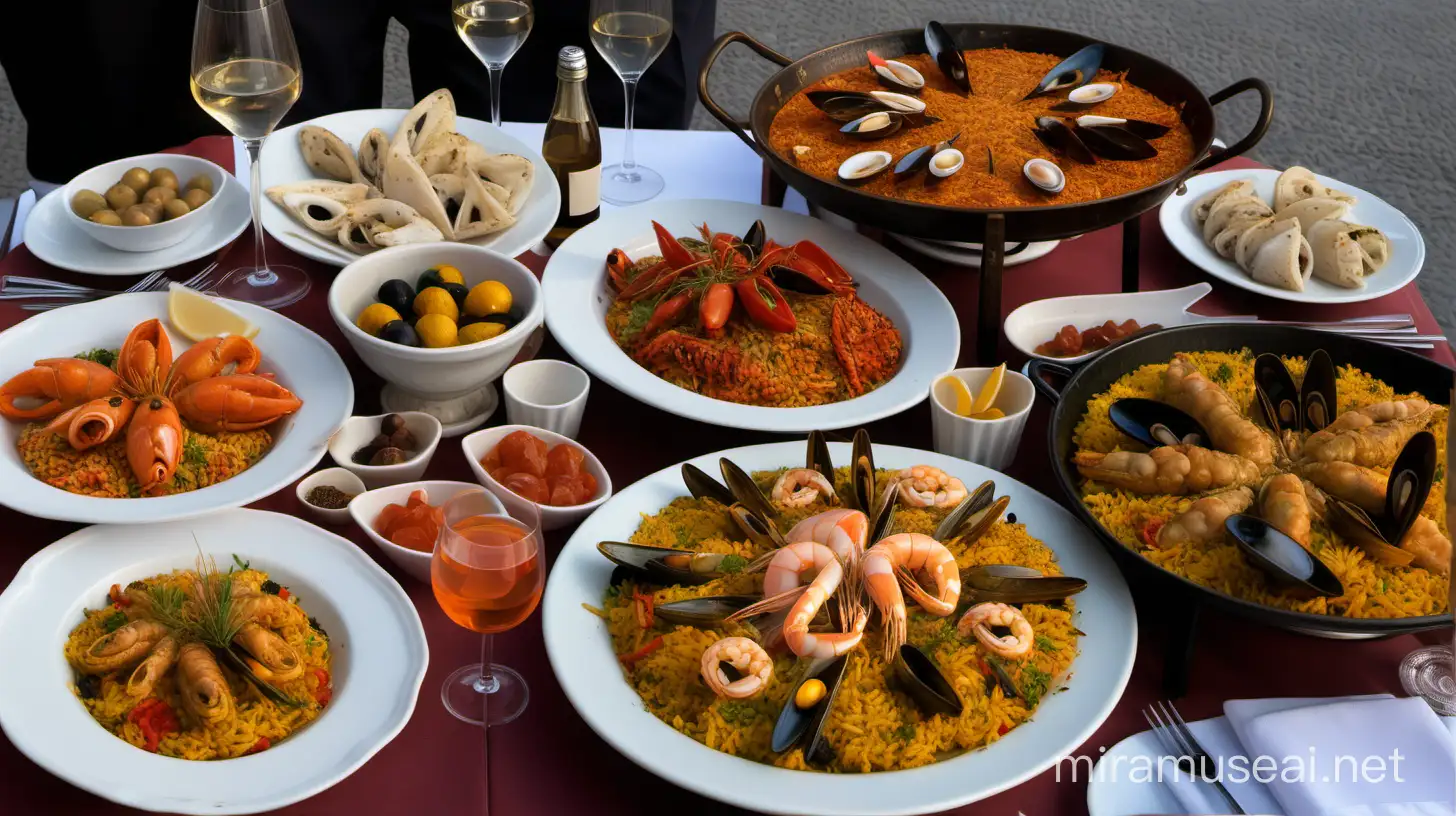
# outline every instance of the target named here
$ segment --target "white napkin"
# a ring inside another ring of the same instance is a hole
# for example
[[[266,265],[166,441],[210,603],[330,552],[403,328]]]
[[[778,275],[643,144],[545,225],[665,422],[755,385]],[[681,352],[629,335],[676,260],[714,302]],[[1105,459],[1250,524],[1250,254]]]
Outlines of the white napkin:
[[[1188,723],[1190,730],[1201,747],[1217,764],[1220,771],[1220,780],[1242,809],[1248,814],[1270,814],[1279,812],[1279,806],[1266,787],[1250,778],[1236,778],[1226,770],[1245,752],[1228,718],[1220,717]],[[1187,814],[1226,814],[1231,812],[1227,802],[1212,784],[1194,777],[1175,767],[1172,761],[1159,758],[1159,774],[1153,781],[1161,781],[1172,793]]]
[[[1288,816],[1451,816],[1456,810],[1456,751],[1447,728],[1420,698],[1393,699],[1388,697],[1312,702],[1305,700],[1265,701],[1232,701],[1224,708],[1250,760],[1264,763],[1268,788]]]

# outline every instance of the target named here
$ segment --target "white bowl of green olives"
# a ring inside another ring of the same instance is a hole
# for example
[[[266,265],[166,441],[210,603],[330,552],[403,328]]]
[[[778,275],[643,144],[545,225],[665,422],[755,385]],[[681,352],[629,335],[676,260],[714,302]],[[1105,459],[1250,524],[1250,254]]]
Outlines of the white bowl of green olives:
[[[86,234],[112,248],[129,252],[149,252],[170,247],[187,238],[210,209],[213,201],[228,182],[228,173],[214,163],[200,158],[177,154],[152,154],[109,162],[81,173],[60,191],[70,218]]]

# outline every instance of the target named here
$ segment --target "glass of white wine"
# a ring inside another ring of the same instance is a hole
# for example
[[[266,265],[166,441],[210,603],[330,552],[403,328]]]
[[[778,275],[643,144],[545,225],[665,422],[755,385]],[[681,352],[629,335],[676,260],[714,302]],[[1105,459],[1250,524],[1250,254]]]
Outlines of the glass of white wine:
[[[300,300],[311,287],[307,273],[296,267],[267,264],[260,208],[261,190],[259,155],[263,142],[299,97],[301,90],[301,73],[298,53],[283,0],[199,0],[191,57],[191,91],[199,106],[247,145],[251,166],[251,205],[255,244],[254,263],[228,272],[216,289],[219,295],[276,309]]]
[[[590,35],[592,44],[623,81],[625,94],[625,138],[622,162],[602,169],[601,198],[614,204],[629,204],[647,201],[660,193],[664,185],[661,175],[652,169],[636,163],[633,148],[633,125],[636,89],[639,79],[664,50],[673,33],[672,0],[592,0],[590,13],[593,21]]]
[[[534,12],[531,0],[451,0],[454,4],[453,19],[456,32],[467,46],[487,68],[490,83],[492,122],[498,128],[501,124],[501,79],[505,66],[527,39],[533,26]]]

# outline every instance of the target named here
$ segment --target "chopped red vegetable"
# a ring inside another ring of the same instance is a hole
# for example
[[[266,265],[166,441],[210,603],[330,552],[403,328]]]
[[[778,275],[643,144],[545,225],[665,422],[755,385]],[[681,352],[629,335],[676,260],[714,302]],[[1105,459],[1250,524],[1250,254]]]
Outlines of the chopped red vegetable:
[[[664,638],[660,636],[650,641],[640,649],[636,651],[626,655],[619,656],[619,660],[630,670],[636,662],[646,657],[664,645]]]
[[[290,591],[285,587],[281,587],[278,593],[279,598],[286,601],[290,596]]]
[[[156,753],[160,741],[166,734],[180,731],[180,723],[171,707],[164,701],[157,698],[147,698],[132,709],[127,716],[127,720],[139,726],[145,741],[144,749],[150,752]]]
[[[1070,357],[1105,348],[1142,331],[1160,329],[1160,324],[1139,325],[1136,320],[1129,319],[1119,324],[1111,320],[1079,332],[1075,326],[1069,324],[1064,326],[1049,340],[1037,346],[1036,353],[1054,357]]]
[[[999,726],[997,730],[998,736],[1003,736],[1011,730],[1004,723]]]
[[[323,669],[315,669],[314,673],[318,680],[318,685],[314,692],[314,697],[317,703],[322,707],[327,706],[331,700],[332,696],[331,680],[329,672]]]
[[[1142,528],[1140,532],[1144,543],[1150,548],[1158,548],[1158,536],[1162,527],[1166,524],[1166,519],[1159,518],[1148,521]]]
[[[259,740],[244,754],[256,754],[268,749],[271,745],[270,741],[265,737],[260,737]]]
[[[636,618],[640,627],[644,629],[650,629],[654,621],[654,608],[652,595],[638,592],[634,590],[633,596]]]

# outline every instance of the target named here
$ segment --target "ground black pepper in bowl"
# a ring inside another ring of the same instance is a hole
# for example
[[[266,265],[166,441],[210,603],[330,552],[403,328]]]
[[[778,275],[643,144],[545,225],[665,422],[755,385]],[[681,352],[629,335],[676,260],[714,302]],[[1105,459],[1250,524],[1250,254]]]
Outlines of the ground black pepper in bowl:
[[[321,485],[310,490],[306,496],[306,501],[314,506],[326,509],[344,509],[354,497],[354,494],[347,493],[329,485]]]

